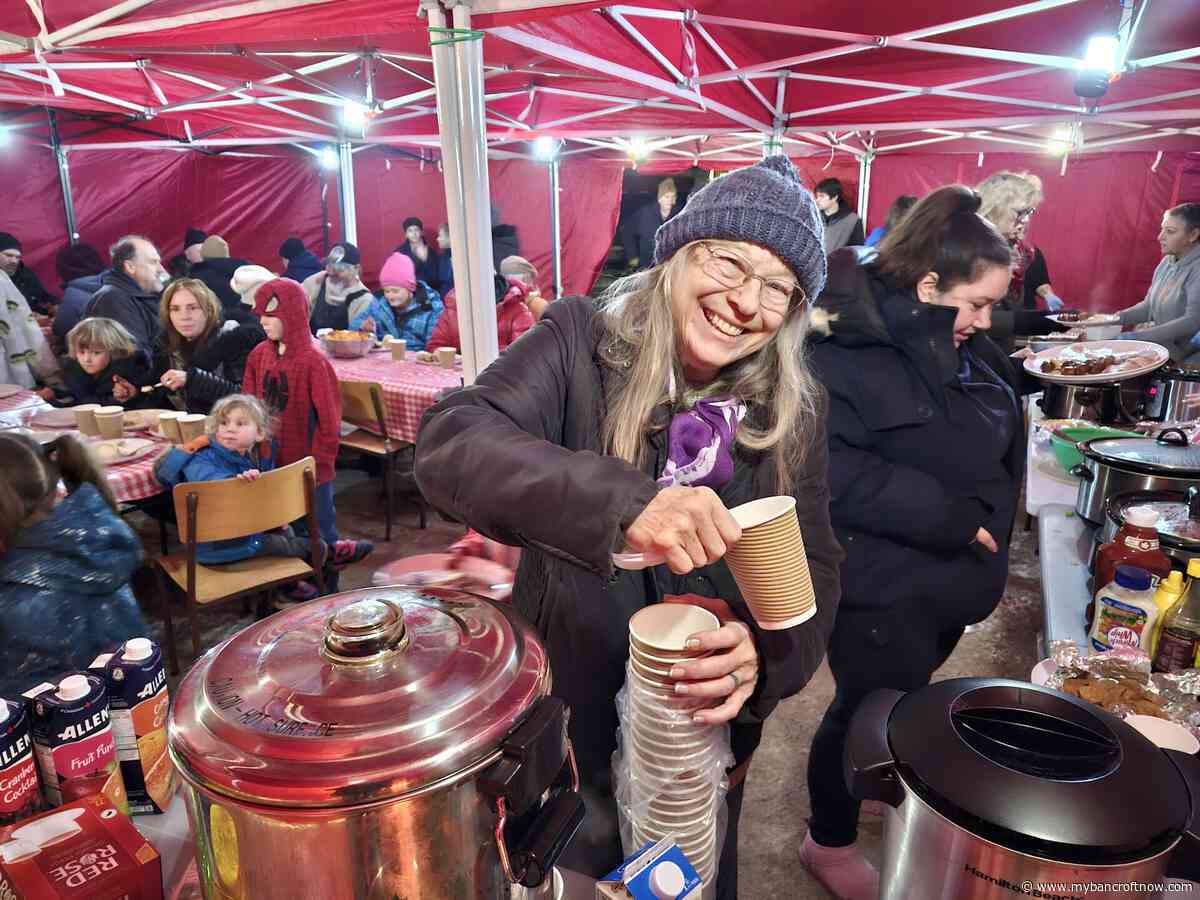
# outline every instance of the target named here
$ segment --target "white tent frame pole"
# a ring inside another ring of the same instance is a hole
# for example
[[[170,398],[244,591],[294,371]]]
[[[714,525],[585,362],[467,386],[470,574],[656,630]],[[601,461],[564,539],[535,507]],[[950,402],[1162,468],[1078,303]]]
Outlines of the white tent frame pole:
[[[677,86],[665,80],[584,52],[538,37],[530,35],[508,25],[489,30],[490,34],[538,53],[553,57],[581,68],[595,71],[650,88],[661,93],[691,101],[729,119],[759,132],[769,132],[769,126],[724,104],[702,98],[699,94]]]
[[[149,72],[146,60],[137,60],[136,67],[160,104],[165,105],[169,102],[164,92]]]
[[[343,141],[338,144],[338,179],[341,220],[343,240],[357,245],[357,226],[352,144],[348,141]]]
[[[689,112],[695,112],[695,106],[653,100],[641,101],[636,98],[559,88],[537,85],[536,88],[537,92],[551,95],[595,100],[607,103],[641,102],[648,107]]]
[[[320,92],[344,102],[363,102],[363,98],[345,94],[323,80],[312,77],[311,71],[321,71],[313,68],[320,65],[323,69],[334,68],[352,61],[362,60],[362,54],[346,54],[350,58],[339,57],[299,69],[295,69],[252,50],[242,48],[242,56],[248,59],[309,86]]]
[[[410,68],[401,65],[391,59],[385,54],[376,52],[375,56],[380,62],[418,81],[433,85],[433,80],[421,74]]]
[[[125,0],[93,15],[69,24],[47,35],[49,44],[59,44],[75,36],[127,15],[153,3],[156,0]]]
[[[67,91],[125,109],[130,110],[140,115],[145,115],[147,108],[117,97],[83,88],[66,82],[61,82],[62,88]],[[16,77],[40,83],[52,87],[53,83],[50,79],[25,71],[12,71],[8,73]]]
[[[1099,112],[1110,112],[1123,109],[1127,109],[1159,102],[1163,102],[1196,96],[1200,96],[1200,89],[1193,89],[1132,100],[1109,104],[1098,108]]]
[[[1131,61],[1127,64],[1135,70],[1176,62],[1182,60],[1200,56],[1200,47],[1192,47]]]
[[[882,153],[915,147],[947,142],[961,139],[961,136],[941,136],[875,147],[877,155]]]
[[[615,23],[649,55],[675,80],[676,84],[683,86],[687,84],[688,79],[661,51],[634,26],[623,17],[618,8],[611,7],[604,10]]]
[[[465,384],[473,383],[479,373],[499,355],[494,293],[490,209],[490,194],[484,115],[482,49],[478,38],[446,42],[445,35],[432,29],[446,29],[446,14],[438,3],[422,1],[429,20],[437,99],[437,110],[447,204],[447,216],[453,250],[452,257]],[[452,11],[454,28],[470,30],[470,10],[457,5]]]
[[[867,215],[869,204],[870,187],[874,154],[873,150],[859,157],[859,173],[858,206],[857,212],[865,233],[867,227]]]
[[[732,59],[716,40],[700,22],[692,21],[690,27],[696,32],[728,69],[735,70],[737,66]],[[778,110],[770,104],[767,99],[752,81],[742,78],[739,79],[745,88],[771,113],[773,119],[779,115]]]
[[[551,228],[554,298],[559,300],[564,294],[562,271],[562,253],[560,207],[560,161],[556,155],[548,165],[551,197]]]

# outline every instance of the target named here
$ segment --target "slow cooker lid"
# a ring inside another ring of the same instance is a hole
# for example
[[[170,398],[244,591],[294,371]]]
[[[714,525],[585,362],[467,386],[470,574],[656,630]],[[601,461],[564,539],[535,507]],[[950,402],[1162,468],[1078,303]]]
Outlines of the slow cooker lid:
[[[914,775],[938,802],[937,808],[970,832],[981,822],[1008,838],[1004,843],[1037,854],[1047,845],[1071,846],[1084,855],[1125,857],[1156,846],[1183,831],[1190,819],[1191,802],[1186,784],[1169,758],[1129,726],[1088,703],[1043,687],[1004,679],[963,678],[940,682],[907,695],[897,704],[889,720],[888,737],[897,765]]]
[[[168,746],[186,776],[214,791],[255,803],[293,807],[347,806],[398,796],[467,771],[487,760],[536,700],[550,692],[549,664],[541,644],[508,608],[457,590],[390,588],[357,590],[312,601],[252,625],[203,656],[181,683],[171,716]]]
[[[1176,444],[1148,438],[1100,438],[1084,442],[1079,446],[1085,454],[1121,468],[1151,469],[1164,474],[1176,474],[1182,477],[1200,474],[1200,446],[1184,443]]]

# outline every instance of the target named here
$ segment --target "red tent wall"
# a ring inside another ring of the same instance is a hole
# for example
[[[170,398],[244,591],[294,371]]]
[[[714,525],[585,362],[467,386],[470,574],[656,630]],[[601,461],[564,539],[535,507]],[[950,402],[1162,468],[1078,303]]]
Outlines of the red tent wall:
[[[37,273],[48,290],[57,294],[59,282],[54,270],[54,256],[60,246],[66,242],[66,224],[56,162],[51,152],[44,148],[15,143],[0,153],[0,184],[5,185],[5,210],[0,215],[0,230],[14,234],[22,243],[24,261]]]
[[[1029,171],[1042,178],[1045,198],[1031,222],[1028,236],[1045,254],[1055,291],[1071,306],[1098,311],[1117,311],[1142,299],[1161,255],[1156,239],[1163,211],[1176,203],[1200,199],[1200,154],[1165,153],[1154,171],[1155,152],[1117,152],[1106,154],[1087,154],[1069,159],[1065,175],[1059,176],[1061,159],[1027,154],[986,153],[980,167],[977,154],[884,154],[875,159],[871,179],[869,227],[883,223],[892,200],[902,193],[922,195],[939,186],[956,182],[974,185],[998,170]]]
[[[403,239],[402,223],[409,215],[422,219],[428,241],[434,241],[439,224],[446,221],[444,177],[434,164],[425,164],[423,171],[419,162],[368,151],[355,155],[355,176],[358,236],[364,264],[364,280],[375,285],[382,262]],[[622,164],[570,159],[560,163],[560,211],[564,292],[569,295],[591,290],[613,240],[620,202]],[[489,165],[491,195],[503,222],[517,227],[522,254],[539,269],[541,289],[549,296],[553,283],[549,176],[546,165],[523,160],[493,160]],[[335,186],[330,193],[330,215],[333,222],[338,220]]]

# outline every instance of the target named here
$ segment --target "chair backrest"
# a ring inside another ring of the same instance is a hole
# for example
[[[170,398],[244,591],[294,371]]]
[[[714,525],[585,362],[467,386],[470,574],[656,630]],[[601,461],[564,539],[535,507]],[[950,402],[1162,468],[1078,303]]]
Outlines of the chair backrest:
[[[313,457],[307,457],[287,466],[265,473],[253,482],[236,479],[181,483],[174,488],[173,495],[180,541],[186,544],[189,540],[188,496],[193,494],[197,498],[195,542],[207,542],[237,538],[278,528],[305,517],[309,509],[310,490],[306,485],[306,473],[311,474],[311,482],[315,489],[316,467]]]
[[[356,425],[378,431],[383,438],[388,438],[384,416],[383,390],[379,382],[339,381],[342,404],[342,415],[344,420]]]

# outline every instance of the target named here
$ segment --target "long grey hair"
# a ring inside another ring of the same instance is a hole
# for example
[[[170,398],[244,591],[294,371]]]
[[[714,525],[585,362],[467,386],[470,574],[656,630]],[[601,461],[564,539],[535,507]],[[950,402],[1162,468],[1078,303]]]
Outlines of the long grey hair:
[[[687,265],[696,242],[681,247],[665,264],[615,281],[599,300],[606,333],[600,344],[601,361],[621,374],[609,400],[604,429],[606,451],[636,466],[642,465],[653,409],[670,401],[669,388],[673,371],[675,385],[686,385],[678,358],[671,301],[672,287]],[[805,342],[810,325],[808,305],[790,310],[778,332],[758,351],[725,367],[703,393],[730,393],[745,402],[750,413],[743,419],[736,436],[738,444],[752,451],[771,451],[775,461],[777,489],[782,493],[790,490],[808,449],[824,396],[808,365]],[[708,244],[719,245],[727,242],[708,240]]]

